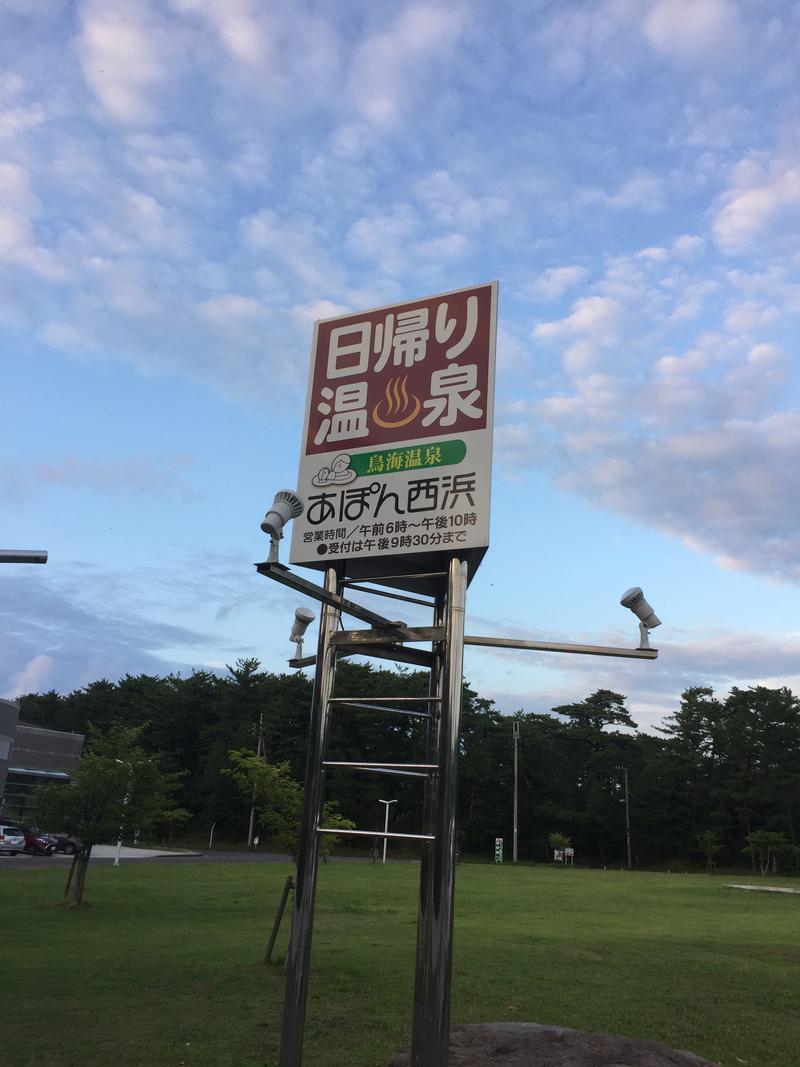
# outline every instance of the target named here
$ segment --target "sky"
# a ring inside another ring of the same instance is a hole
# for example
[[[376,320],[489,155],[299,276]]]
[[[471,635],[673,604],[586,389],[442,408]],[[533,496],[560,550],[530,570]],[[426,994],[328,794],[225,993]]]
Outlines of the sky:
[[[0,0],[0,330],[2,338],[0,547],[48,549],[48,565],[0,567],[0,695],[79,688],[100,677],[212,669],[255,655],[268,670],[285,670],[295,595],[255,574],[268,546],[258,525],[276,490],[295,486],[313,322],[320,319],[498,279],[499,297],[491,547],[469,590],[467,633],[636,647],[637,620],[618,603],[624,589],[640,584],[662,621],[657,662],[466,649],[465,677],[504,711],[545,711],[607,687],[622,693],[641,728],[655,729],[689,686],[800,685],[800,481],[797,353],[800,334],[800,5],[776,0],[609,0],[605,2],[445,3],[219,0]]]

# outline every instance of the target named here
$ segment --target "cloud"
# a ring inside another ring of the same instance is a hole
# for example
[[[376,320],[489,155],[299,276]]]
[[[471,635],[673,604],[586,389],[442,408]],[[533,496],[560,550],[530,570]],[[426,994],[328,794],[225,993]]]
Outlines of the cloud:
[[[570,289],[584,281],[588,275],[588,271],[586,267],[578,265],[565,266],[548,268],[531,283],[529,288],[537,298],[549,300],[557,299]]]
[[[18,671],[11,674],[6,691],[1,694],[5,699],[13,699],[22,694],[34,692],[45,692],[50,686],[50,679],[53,673],[54,660],[47,655],[37,654]]]
[[[647,213],[657,213],[665,207],[666,183],[664,178],[642,167],[638,167],[614,192],[610,193],[601,189],[593,188],[585,192],[582,199],[588,204],[598,203],[616,210],[629,210]]]
[[[534,338],[540,340],[574,339],[564,351],[562,357],[564,368],[569,374],[584,373],[596,363],[603,348],[614,343],[618,337],[624,312],[621,304],[612,297],[600,295],[580,298],[572,306],[570,314],[562,319],[537,324],[533,332]]]
[[[737,4],[730,0],[656,0],[642,20],[642,31],[646,39],[655,50],[669,56],[684,60],[701,60],[705,62],[740,45],[745,38]]]
[[[463,31],[465,23],[464,14],[452,6],[419,3],[410,5],[400,12],[389,25],[369,35],[358,45],[353,56],[347,90],[356,108],[369,123],[379,127],[395,125],[421,93],[430,79],[431,71],[441,70],[446,65],[449,53]]]
[[[676,637],[663,635],[659,629],[651,635],[651,643],[659,648],[659,659],[644,664],[624,659],[516,651],[470,650],[470,661],[489,661],[514,668],[506,674],[506,690],[493,689],[492,696],[503,712],[510,713],[522,707],[527,711],[546,712],[559,705],[584,699],[590,692],[603,688],[622,693],[638,727],[646,732],[654,732],[678,709],[681,693],[694,686],[710,686],[723,698],[733,686],[799,687],[800,634],[777,635],[716,629],[702,632],[681,632]],[[544,640],[632,647],[631,632],[609,631],[602,635],[548,633]],[[552,680],[537,678],[534,694],[520,680],[531,673],[531,667],[564,673],[554,686]],[[489,620],[484,628],[497,632],[495,620]],[[472,662],[466,668],[468,675],[473,671]],[[521,634],[504,632],[507,637]]]
[[[28,173],[22,166],[11,163],[0,163],[0,261],[4,260],[21,265],[49,280],[60,281],[66,277],[64,269],[53,254],[37,242],[34,232],[33,220],[41,211],[41,203],[32,190]]]
[[[84,9],[81,33],[78,42],[78,50],[85,79],[100,104],[110,117],[125,124],[147,123],[156,117],[156,94],[166,81],[169,69],[170,50],[163,30],[147,19],[148,11],[145,3],[123,3],[114,8],[97,0],[92,0]]]
[[[224,48],[235,62],[253,66],[261,66],[271,58],[270,44],[260,18],[263,8],[252,0],[169,0],[173,9],[184,14],[190,13],[204,19],[218,37]]]
[[[178,647],[190,649],[211,638],[196,630],[146,617],[142,609],[131,606],[135,601],[115,600],[103,584],[94,568],[91,573],[83,571],[98,602],[86,600],[86,590],[78,583],[61,584],[47,578],[31,582],[27,578],[3,575],[3,598],[0,607],[0,623],[7,638],[0,649],[0,689],[13,697],[42,685],[51,686],[63,692],[78,688],[101,678],[115,680],[129,672],[161,673],[187,666],[160,654]],[[25,627],[19,626],[19,619],[26,619]]]
[[[264,307],[258,300],[238,294],[226,294],[221,296],[208,299],[197,304],[196,309],[200,316],[214,325],[224,327],[250,321],[264,317],[265,311]]]
[[[728,189],[721,194],[717,201],[713,222],[713,232],[718,245],[725,251],[731,253],[743,252],[758,244],[762,249],[764,240],[794,248],[794,233],[800,218],[800,165],[784,160],[775,159],[768,163],[752,158],[745,158],[733,169]]]
[[[417,182],[414,190],[417,198],[428,210],[432,218],[437,224],[450,228],[473,230],[484,224],[500,218],[509,211],[510,205],[505,198],[495,195],[476,196],[471,194],[445,170],[438,170]]]
[[[195,462],[193,457],[185,454],[158,457],[138,456],[125,460],[101,461],[69,455],[57,462],[26,464],[24,468],[14,463],[8,462],[0,466],[0,486],[4,495],[11,499],[18,499],[30,493],[35,485],[40,489],[46,486],[90,489],[104,494],[111,492],[163,492],[178,489],[185,493],[189,492],[182,473]]]

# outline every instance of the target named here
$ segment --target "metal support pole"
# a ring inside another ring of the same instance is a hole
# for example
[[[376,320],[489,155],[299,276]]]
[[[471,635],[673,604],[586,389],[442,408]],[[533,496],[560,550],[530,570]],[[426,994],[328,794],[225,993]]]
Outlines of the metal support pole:
[[[441,697],[438,736],[438,774],[431,783],[429,819],[436,840],[423,850],[411,1058],[411,1067],[447,1067],[449,1055],[449,1032],[456,836],[457,768],[463,682],[464,621],[467,583],[467,563],[454,555],[449,561],[444,621],[446,634],[440,687]]]
[[[287,955],[283,1022],[278,1067],[301,1067],[302,1049],[308,987],[318,856],[318,829],[324,789],[324,772],[322,764],[326,752],[329,720],[329,703],[335,675],[336,655],[330,639],[339,624],[340,612],[337,606],[325,602],[320,620],[315,680],[312,700],[303,807],[295,886],[292,928]],[[325,591],[336,594],[338,585],[338,569],[330,566],[325,573]]]
[[[513,792],[513,853],[512,855],[513,863],[517,863],[518,859],[518,747],[520,726],[519,721],[514,720],[512,724],[513,740],[513,781],[514,785]]]
[[[630,833],[629,791],[628,774],[628,767],[624,767],[624,774],[625,801],[626,823],[627,862],[628,870],[632,870],[631,838]]]

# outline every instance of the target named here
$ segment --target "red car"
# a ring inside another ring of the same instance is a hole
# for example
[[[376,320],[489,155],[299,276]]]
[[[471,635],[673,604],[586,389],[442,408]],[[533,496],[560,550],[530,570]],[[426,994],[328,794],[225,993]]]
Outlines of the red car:
[[[34,830],[25,830],[25,844],[24,851],[30,855],[39,855],[48,856],[52,855],[55,850],[55,841],[49,835],[40,833]]]

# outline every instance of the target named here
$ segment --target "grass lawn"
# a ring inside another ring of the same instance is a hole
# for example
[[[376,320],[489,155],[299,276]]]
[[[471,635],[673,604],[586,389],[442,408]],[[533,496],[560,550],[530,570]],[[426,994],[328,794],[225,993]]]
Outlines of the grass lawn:
[[[724,888],[724,882],[754,879],[462,864],[458,870],[452,1022],[531,1021],[652,1038],[717,1059],[726,1067],[798,1067],[800,1056],[800,896],[741,892]],[[1,1062],[18,1067],[262,1067],[276,1064],[284,974],[279,967],[262,967],[261,961],[288,864],[194,865],[136,865],[91,868],[87,881],[87,909],[71,914],[56,907],[66,870],[4,870],[0,876],[4,917]],[[393,1052],[410,1042],[418,867],[336,862],[321,868],[305,1048],[308,1067],[384,1067]]]

